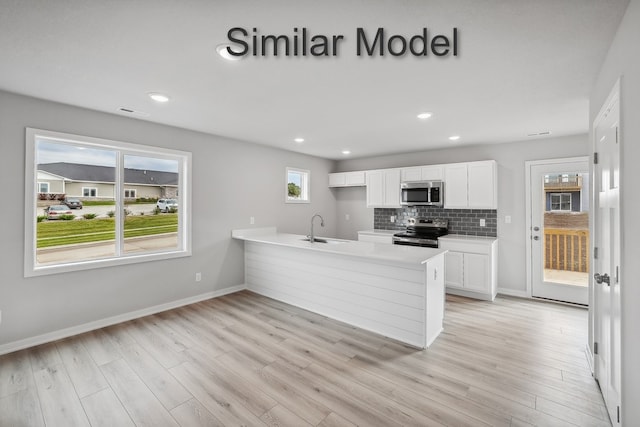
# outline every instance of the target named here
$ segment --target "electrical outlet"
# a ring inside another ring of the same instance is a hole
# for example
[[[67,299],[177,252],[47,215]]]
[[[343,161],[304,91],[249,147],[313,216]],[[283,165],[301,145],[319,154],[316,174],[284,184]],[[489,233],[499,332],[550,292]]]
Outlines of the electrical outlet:
[[[200,272],[197,272],[195,275],[195,280],[196,282],[200,282],[202,278],[202,276]]]
[[[480,227],[485,227],[486,225],[486,219],[480,219],[479,222]]]
[[[255,217],[251,216],[253,217],[250,217],[249,221],[251,225],[254,225],[255,223]]]
[[[345,214],[345,220],[348,221],[350,220],[350,214]]]
[[[390,221],[391,223],[395,223],[395,221],[396,217],[393,215],[390,216]]]

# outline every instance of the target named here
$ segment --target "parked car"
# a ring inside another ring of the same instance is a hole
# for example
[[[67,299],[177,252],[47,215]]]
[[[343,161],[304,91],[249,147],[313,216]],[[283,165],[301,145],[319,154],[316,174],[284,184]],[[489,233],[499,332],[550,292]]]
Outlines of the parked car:
[[[81,201],[77,198],[65,198],[63,202],[63,204],[69,207],[69,209],[82,209],[83,205]]]
[[[159,199],[157,202],[157,208],[162,212],[168,212],[172,210],[177,210],[178,206],[178,203],[176,199]]]
[[[61,205],[51,205],[44,209],[45,214],[49,220],[58,219],[62,215],[73,215],[71,209],[66,205],[59,204]]]

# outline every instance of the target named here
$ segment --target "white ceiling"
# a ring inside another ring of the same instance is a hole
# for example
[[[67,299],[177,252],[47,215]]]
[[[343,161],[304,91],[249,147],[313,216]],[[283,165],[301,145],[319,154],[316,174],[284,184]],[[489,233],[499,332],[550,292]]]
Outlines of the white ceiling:
[[[457,144],[496,143],[528,139],[527,134],[550,131],[553,137],[588,132],[588,100],[592,85],[629,0],[405,0],[401,1],[363,0],[110,0],[0,0],[0,89],[116,114],[121,106],[149,113],[147,120],[335,159],[346,157],[340,151],[350,149],[352,158],[450,146],[449,135],[462,135]],[[313,34],[346,36],[336,57],[250,57],[231,63],[216,55],[215,46],[226,41],[231,27],[258,28],[261,34],[293,35],[293,27],[305,27]],[[399,34],[409,37],[428,27],[431,34],[450,34],[453,27],[459,28],[459,57],[356,57],[356,29],[360,26],[371,34],[382,26],[388,35]],[[147,92],[162,92],[172,97],[168,104],[158,104],[148,98]],[[415,117],[424,110],[434,113],[432,118],[422,122]],[[306,138],[301,145],[292,141],[296,136]]]

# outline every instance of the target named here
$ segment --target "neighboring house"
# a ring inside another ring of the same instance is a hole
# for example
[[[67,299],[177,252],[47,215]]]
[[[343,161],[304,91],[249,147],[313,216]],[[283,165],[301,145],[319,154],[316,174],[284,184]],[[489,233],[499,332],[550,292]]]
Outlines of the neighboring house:
[[[588,211],[589,200],[588,193],[583,189],[588,189],[588,175],[584,174],[560,174],[556,175],[546,175],[545,180],[544,187],[546,203],[546,211],[560,213]]]
[[[38,165],[37,177],[39,193],[60,193],[68,196],[81,198],[85,200],[98,199],[114,199],[115,191],[115,167],[58,162]],[[179,173],[150,170],[132,169],[124,169],[125,181],[124,196],[129,199],[144,198],[177,197]]]

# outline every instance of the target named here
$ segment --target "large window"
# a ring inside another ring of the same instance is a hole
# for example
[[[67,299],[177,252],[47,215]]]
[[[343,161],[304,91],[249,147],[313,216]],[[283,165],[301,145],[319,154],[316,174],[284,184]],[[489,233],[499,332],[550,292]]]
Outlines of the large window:
[[[190,201],[190,153],[174,150],[33,129],[27,129],[26,146],[26,211],[25,275],[29,276],[185,256],[191,254]],[[63,192],[54,199],[40,197],[44,186],[37,179],[39,174],[59,177],[64,183]],[[176,207],[166,212],[159,212],[154,202],[160,197],[170,197],[176,200]],[[81,210],[70,210],[60,206],[64,197],[81,199]]]

